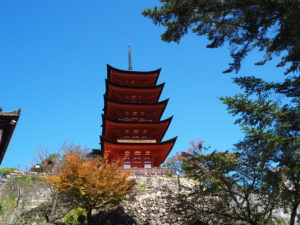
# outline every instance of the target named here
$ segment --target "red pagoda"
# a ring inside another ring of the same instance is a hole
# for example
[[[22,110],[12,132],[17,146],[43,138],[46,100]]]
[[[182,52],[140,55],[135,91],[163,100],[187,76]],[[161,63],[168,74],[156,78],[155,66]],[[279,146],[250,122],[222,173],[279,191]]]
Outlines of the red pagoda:
[[[161,121],[162,115],[169,100],[159,101],[164,84],[156,85],[160,73],[160,69],[152,71],[144,72],[125,70],[120,70],[107,65],[106,93],[104,95],[104,114],[102,115],[103,125],[101,140],[101,149],[103,154],[110,160],[120,158],[124,159],[124,168],[148,168],[159,167],[164,161],[170,152],[176,141],[176,137],[167,141],[162,141],[163,137],[171,123],[172,117]]]

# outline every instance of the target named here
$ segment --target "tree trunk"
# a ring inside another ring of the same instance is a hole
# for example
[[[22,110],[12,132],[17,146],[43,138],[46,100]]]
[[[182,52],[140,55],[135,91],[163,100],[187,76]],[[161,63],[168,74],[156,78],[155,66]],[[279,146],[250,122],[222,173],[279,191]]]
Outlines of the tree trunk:
[[[52,201],[52,204],[51,211],[49,216],[49,220],[52,221],[54,215],[56,210],[57,200],[58,202],[58,197],[56,193],[54,193]],[[48,220],[47,222],[49,222]]]
[[[87,213],[87,219],[88,225],[92,224],[93,223],[92,210],[93,209],[86,209]]]
[[[297,209],[299,205],[299,202],[298,202],[294,204],[293,205],[291,211],[290,221],[290,225],[295,225],[295,221],[297,214]]]

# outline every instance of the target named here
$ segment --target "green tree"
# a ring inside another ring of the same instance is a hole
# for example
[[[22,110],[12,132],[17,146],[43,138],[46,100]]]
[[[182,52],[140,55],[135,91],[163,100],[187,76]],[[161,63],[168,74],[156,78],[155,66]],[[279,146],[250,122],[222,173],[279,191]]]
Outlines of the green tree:
[[[187,207],[191,204],[195,209],[195,202],[201,205],[197,209],[197,213],[192,210],[184,210],[186,216],[193,220],[190,222],[203,221],[212,224],[222,224],[226,225],[241,224],[261,225],[274,224],[275,220],[273,216],[273,211],[277,204],[278,198],[276,189],[271,189],[266,185],[266,181],[270,179],[266,171],[262,168],[257,167],[254,163],[245,159],[237,152],[211,152],[208,148],[204,147],[200,144],[198,148],[194,148],[193,152],[190,151],[183,154],[184,158],[183,162],[183,166],[186,176],[196,180],[198,184],[183,202],[188,204],[179,207]]]
[[[191,31],[200,36],[206,36],[211,43],[206,46],[209,48],[217,48],[224,45],[224,43],[228,43],[231,47],[230,54],[233,59],[228,68],[225,72],[239,71],[242,61],[250,51],[256,48],[260,51],[264,52],[264,57],[256,64],[261,65],[270,60],[275,56],[281,55],[281,60],[278,66],[283,66],[289,63],[286,72],[299,71],[300,53],[300,4],[300,0],[245,0],[241,1],[237,0],[160,0],[161,6],[156,6],[152,9],[147,9],[143,11],[143,15],[151,19],[157,25],[161,25],[167,29],[162,35],[162,40],[169,42],[179,42],[184,35]]]
[[[252,0],[238,1],[230,0],[226,1],[220,0],[211,1],[203,0],[160,0],[161,6],[143,11],[144,16],[151,18],[155,24],[165,26],[166,30],[162,35],[162,39],[168,42],[173,41],[177,42],[190,31],[200,36],[206,36],[210,41],[209,48],[217,48],[222,46],[227,42],[231,48],[230,53],[233,60],[225,72],[239,72],[242,61],[250,51],[256,49],[264,53],[264,57],[255,65],[262,65],[276,57],[281,56],[280,61],[277,66],[286,66],[287,77],[281,82],[268,82],[251,76],[234,78],[234,82],[243,89],[245,93],[230,97],[220,98],[228,107],[229,112],[239,118],[235,122],[240,125],[245,134],[245,138],[236,144],[240,166],[249,164],[250,168],[260,172],[255,174],[261,185],[256,187],[258,191],[265,190],[279,194],[281,206],[290,210],[290,225],[295,225],[296,211],[300,203],[300,170],[299,144],[300,130],[300,78],[299,74],[300,52],[300,0]]]
[[[255,163],[256,168],[261,168],[273,179],[267,181],[265,185],[269,188],[276,191],[281,198],[281,206],[288,209],[290,213],[290,225],[294,225],[296,217],[297,209],[300,205],[300,107],[299,86],[293,91],[290,85],[286,86],[282,84],[274,83],[269,83],[257,78],[251,77],[237,78],[234,80],[240,87],[244,89],[245,94],[240,94],[233,97],[222,97],[221,99],[227,106],[230,113],[239,118],[235,122],[240,125],[245,135],[244,139],[236,144],[236,148],[241,152],[241,156],[249,161]]]

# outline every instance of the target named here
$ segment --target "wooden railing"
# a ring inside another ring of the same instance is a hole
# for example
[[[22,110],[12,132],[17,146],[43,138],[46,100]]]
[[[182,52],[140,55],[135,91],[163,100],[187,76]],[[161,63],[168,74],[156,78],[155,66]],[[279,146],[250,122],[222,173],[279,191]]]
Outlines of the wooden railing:
[[[132,173],[137,176],[167,176],[165,175],[171,176],[176,174],[176,171],[171,169],[163,168],[131,168]]]

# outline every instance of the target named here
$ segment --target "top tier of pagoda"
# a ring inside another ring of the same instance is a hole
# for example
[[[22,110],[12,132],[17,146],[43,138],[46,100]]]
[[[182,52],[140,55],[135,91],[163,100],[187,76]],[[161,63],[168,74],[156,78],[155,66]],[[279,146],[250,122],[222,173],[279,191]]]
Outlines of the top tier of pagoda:
[[[158,167],[165,159],[171,150],[177,138],[162,142],[162,139],[170,124],[172,117],[161,121],[161,117],[169,100],[159,101],[160,96],[164,86],[164,84],[157,85],[157,81],[160,73],[160,69],[146,72],[119,70],[108,65],[107,70],[106,91],[104,95],[104,113],[102,117],[103,123],[103,127],[101,139],[101,146],[104,153],[110,160],[121,158],[125,160],[125,167],[149,168]]]

